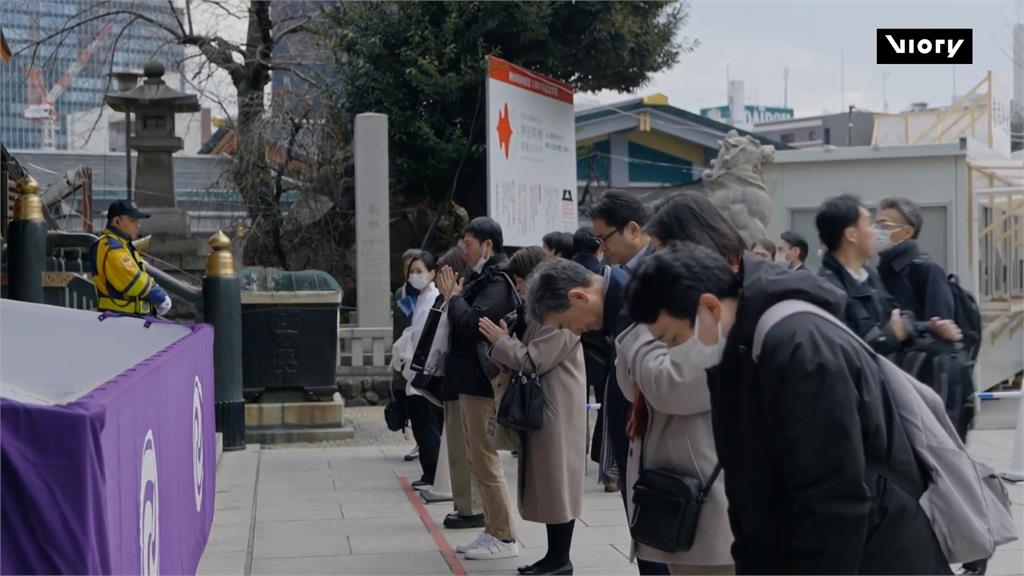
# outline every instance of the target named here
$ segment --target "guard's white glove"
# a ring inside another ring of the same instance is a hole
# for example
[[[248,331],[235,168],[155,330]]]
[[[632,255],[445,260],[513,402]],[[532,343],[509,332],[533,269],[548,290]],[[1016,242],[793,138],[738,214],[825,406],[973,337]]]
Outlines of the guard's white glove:
[[[158,314],[162,316],[167,314],[171,310],[172,306],[172,301],[170,296],[165,296],[164,300],[157,305],[157,310]]]

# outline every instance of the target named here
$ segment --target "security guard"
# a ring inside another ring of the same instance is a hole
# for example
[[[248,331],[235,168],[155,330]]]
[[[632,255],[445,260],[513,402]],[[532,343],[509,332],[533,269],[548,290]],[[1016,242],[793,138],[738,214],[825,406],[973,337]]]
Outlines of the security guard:
[[[91,248],[90,258],[93,268],[95,285],[98,295],[98,310],[141,315],[155,313],[165,315],[171,308],[172,303],[169,296],[152,278],[145,270],[145,266],[131,241],[139,236],[140,220],[151,216],[136,208],[130,201],[118,200],[110,205],[107,214],[107,225]]]

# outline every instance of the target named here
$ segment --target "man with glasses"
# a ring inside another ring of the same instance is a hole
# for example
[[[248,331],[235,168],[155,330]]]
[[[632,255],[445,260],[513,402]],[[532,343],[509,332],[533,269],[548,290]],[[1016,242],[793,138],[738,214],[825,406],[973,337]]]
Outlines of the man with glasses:
[[[608,192],[589,209],[594,235],[601,241],[601,247],[613,263],[621,266],[621,272],[615,269],[604,276],[603,289],[608,295],[608,302],[616,302],[608,307],[611,320],[616,318],[615,312],[620,306],[618,302],[630,275],[635,272],[646,257],[655,253],[648,234],[643,231],[648,218],[647,209],[641,201],[633,196],[618,192]],[[618,486],[625,498],[626,463],[628,459],[628,442],[625,431],[631,404],[624,396],[616,381],[615,370],[611,369],[605,390],[600,417],[605,428],[602,440],[601,471],[606,477],[619,479]],[[631,321],[619,319],[618,323],[610,321],[604,322],[604,334],[610,345],[614,339]],[[640,574],[668,575],[668,567],[663,564],[638,560]],[[614,346],[610,347],[608,366],[614,366],[615,360]]]
[[[654,251],[650,246],[650,237],[642,231],[648,217],[646,208],[640,200],[628,194],[617,192],[609,192],[591,207],[590,212],[593,223],[593,232],[601,242],[604,250],[613,263],[619,265],[628,273],[635,271],[642,259]]]
[[[959,329],[954,333],[936,327],[953,324],[956,312],[955,299],[945,270],[920,249],[917,240],[923,226],[923,217],[916,203],[904,197],[884,198],[879,204],[875,222],[879,260],[878,272],[884,286],[901,308],[912,312],[915,318],[931,327],[931,337],[907,354],[902,367],[943,396],[949,417],[961,438],[965,443],[968,431],[973,426],[975,388],[972,373],[977,343],[972,337],[962,338]],[[984,574],[987,568],[987,558],[963,564],[962,574]]]
[[[913,311],[917,319],[952,319],[955,313],[953,296],[944,270],[921,251],[916,241],[923,225],[923,218],[916,204],[905,198],[886,198],[880,202],[875,224],[879,232],[877,241],[880,260],[878,271],[887,290],[897,301],[902,309]]]

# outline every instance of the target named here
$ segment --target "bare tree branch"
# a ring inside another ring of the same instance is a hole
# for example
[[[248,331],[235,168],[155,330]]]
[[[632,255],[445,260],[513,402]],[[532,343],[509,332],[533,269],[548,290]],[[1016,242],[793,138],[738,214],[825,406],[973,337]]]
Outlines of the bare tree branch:
[[[194,28],[192,16],[192,0],[185,0],[185,8],[186,16],[188,24],[188,28],[187,35],[194,35]]]
[[[292,74],[314,87],[320,86],[319,82],[298,70],[299,69],[289,66],[284,66],[270,65],[268,70],[275,71],[286,71]]]
[[[301,21],[293,25],[284,28],[275,35],[275,41],[279,42],[284,38],[290,35],[298,33],[313,33],[312,29],[308,27],[308,24],[312,22],[312,18],[307,16],[301,19]]]
[[[178,14],[173,0],[167,0],[169,10],[178,25],[182,37],[186,35],[186,31],[183,23]]]

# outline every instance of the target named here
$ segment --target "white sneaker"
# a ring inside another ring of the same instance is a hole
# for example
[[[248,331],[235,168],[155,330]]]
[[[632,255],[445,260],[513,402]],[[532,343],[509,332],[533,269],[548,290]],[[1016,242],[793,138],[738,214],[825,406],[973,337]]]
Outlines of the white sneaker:
[[[487,535],[485,531],[481,531],[472,538],[464,543],[456,547],[456,553],[465,553],[470,550],[476,548]]]
[[[466,560],[489,560],[518,557],[519,553],[519,547],[517,541],[506,543],[495,537],[493,535],[487,534],[485,539],[474,548],[465,553]]]

